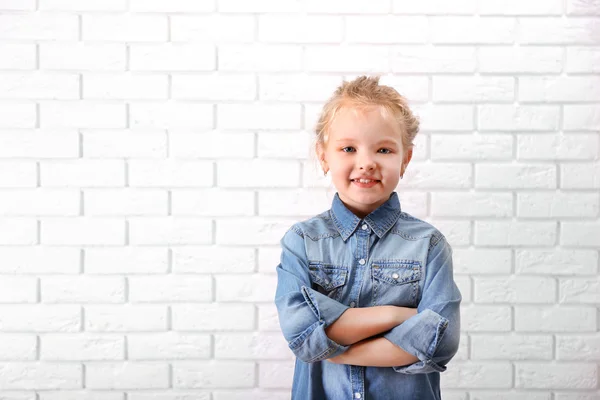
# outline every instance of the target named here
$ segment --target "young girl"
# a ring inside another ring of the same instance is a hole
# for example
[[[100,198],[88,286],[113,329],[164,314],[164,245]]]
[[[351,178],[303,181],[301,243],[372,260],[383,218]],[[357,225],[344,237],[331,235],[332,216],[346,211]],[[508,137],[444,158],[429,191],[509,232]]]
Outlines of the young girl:
[[[402,211],[395,189],[412,157],[413,141],[420,124],[408,107],[405,99],[393,88],[379,84],[379,77],[363,77],[341,84],[324,107],[316,128],[316,152],[324,174],[329,173],[337,190],[329,210],[292,226],[281,239],[282,255],[277,269],[278,279],[275,301],[283,334],[296,357],[292,394],[292,400],[356,399],[375,400],[407,399],[414,400],[440,399],[440,374],[457,351],[459,342],[461,294],[453,279],[452,250],[445,238],[435,227]]]

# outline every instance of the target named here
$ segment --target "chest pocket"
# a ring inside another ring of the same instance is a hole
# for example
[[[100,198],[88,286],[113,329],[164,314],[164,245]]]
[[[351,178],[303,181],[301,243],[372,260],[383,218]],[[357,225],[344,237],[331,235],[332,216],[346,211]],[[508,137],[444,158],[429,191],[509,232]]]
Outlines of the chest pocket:
[[[325,263],[317,262],[309,262],[309,271],[313,284],[313,289],[314,289],[336,300],[341,298],[343,286],[346,284],[348,272],[348,268],[343,266],[337,266]]]
[[[371,266],[373,290],[372,291],[372,301],[373,305],[389,305],[409,307],[416,307],[419,294],[419,285],[422,275],[422,267],[420,262],[407,260],[397,261],[374,261]]]

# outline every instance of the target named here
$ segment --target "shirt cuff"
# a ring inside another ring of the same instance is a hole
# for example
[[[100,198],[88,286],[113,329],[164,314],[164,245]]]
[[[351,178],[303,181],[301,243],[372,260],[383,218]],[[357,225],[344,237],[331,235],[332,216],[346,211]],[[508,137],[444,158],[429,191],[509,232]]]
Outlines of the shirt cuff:
[[[446,370],[446,366],[440,365],[433,361],[433,357],[443,337],[449,322],[448,319],[429,309],[424,309],[423,311],[415,315],[394,328],[382,336],[405,351],[416,356],[421,361],[406,366],[392,367],[396,372],[408,374],[412,374],[436,372],[442,372]]]
[[[349,349],[349,346],[345,346],[335,342],[328,337],[325,332],[325,325],[318,321],[312,325],[289,345],[290,348],[299,359],[307,363],[311,363],[321,361],[325,359],[334,357],[343,353]]]
[[[325,327],[329,326],[339,318],[349,307],[317,291],[306,286],[302,286],[301,291],[307,303],[320,322],[325,324]]]

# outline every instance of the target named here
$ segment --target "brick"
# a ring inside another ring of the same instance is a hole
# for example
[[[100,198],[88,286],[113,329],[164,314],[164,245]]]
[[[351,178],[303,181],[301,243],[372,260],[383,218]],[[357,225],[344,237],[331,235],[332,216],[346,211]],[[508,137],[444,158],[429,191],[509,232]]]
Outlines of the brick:
[[[255,268],[256,260],[254,253],[254,249],[247,247],[215,246],[207,246],[189,247],[177,247],[172,249],[173,259],[173,273],[179,274],[180,273],[187,274],[192,273],[196,274],[245,273],[253,272]]]
[[[391,55],[391,68],[393,73],[417,73],[421,74],[425,73],[438,74],[469,72],[475,71],[476,65],[476,57],[475,48],[470,46],[395,46],[390,49]]]
[[[265,303],[270,302],[275,298],[275,289],[277,286],[277,277],[272,274],[264,274],[242,275],[237,274],[233,276],[229,275],[215,276],[216,288],[216,302],[261,302]]]
[[[477,16],[451,17],[443,16],[445,17],[432,17],[429,19],[431,26],[431,42],[435,44],[471,44],[475,43],[488,44],[512,44],[515,40],[517,28],[517,22],[515,18],[509,18],[481,17]]]
[[[321,46],[307,46],[305,52],[305,69],[309,72],[335,72],[342,73],[349,72],[366,73],[370,74],[385,73],[390,70],[390,52],[387,47],[360,45],[323,45]]]
[[[210,12],[215,11],[215,0],[198,1],[192,0],[175,0],[167,2],[160,0],[129,0],[130,11],[139,12],[173,13],[186,12]]]
[[[216,53],[214,46],[205,44],[179,43],[167,43],[165,44],[134,44],[129,46],[130,50],[130,70],[135,71],[211,71],[215,69],[216,59]]]
[[[132,334],[127,336],[128,344],[128,357],[132,360],[154,360],[158,361],[169,360],[184,360],[189,359],[193,360],[210,358],[211,353],[211,339],[210,335],[202,334],[189,334],[174,332],[163,332],[165,333]]]
[[[126,108],[125,104],[117,104],[93,101],[75,101],[73,102],[45,102],[40,105],[40,124],[42,128],[125,128],[126,124]]]
[[[259,371],[258,382],[261,387],[272,388],[282,388],[291,389],[293,382],[294,361],[280,362],[263,362],[265,361],[259,363]]]
[[[41,301],[45,303],[121,303],[125,302],[125,281],[122,277],[96,276],[76,276],[62,277],[50,276],[41,278]]]
[[[0,160],[0,187],[25,188],[29,188],[37,186],[37,174],[35,161],[10,161]]]
[[[461,329],[476,332],[510,332],[512,323],[511,320],[511,308],[508,306],[494,305],[474,305],[469,307],[463,307],[461,310]]]
[[[558,73],[562,72],[563,58],[563,50],[561,47],[539,46],[501,46],[485,47],[481,46],[478,50],[478,63],[479,71],[483,73],[511,73],[515,74],[528,73]]]
[[[127,0],[106,0],[98,1],[100,0],[82,2],[78,0],[38,0],[40,10],[63,11],[127,11]]]
[[[257,218],[233,219],[225,219],[217,221],[216,236],[216,243],[223,245],[276,245],[287,230],[293,224],[294,220],[283,220],[276,218],[267,218],[255,217]],[[243,233],[248,231],[256,232],[251,236]]]
[[[311,140],[314,133],[302,131],[303,132],[257,132],[257,156],[261,159],[276,159],[280,158],[289,159],[306,159],[308,152],[312,151],[311,146]]]
[[[352,16],[346,17],[345,32],[345,40],[350,43],[402,43],[416,43],[423,44],[427,41],[430,31],[428,20],[425,16],[397,16],[388,15],[384,16]]]
[[[173,99],[181,99],[212,100],[217,101],[230,100],[234,101],[253,100],[257,97],[256,78],[249,74],[219,74],[191,75],[187,74],[183,75],[176,74],[172,75],[171,91]]]
[[[83,387],[83,366],[79,364],[51,363],[22,363],[15,362],[11,363],[4,363],[0,368],[0,372],[3,377],[3,390],[12,390],[17,389],[21,390],[72,389],[79,389]]]
[[[511,252],[509,249],[464,249],[458,248],[453,250],[453,260],[455,273],[460,274],[476,274],[481,275],[486,274],[510,274],[512,261]]]
[[[549,364],[540,369],[538,363],[519,362],[515,364],[515,387],[529,389],[596,389],[598,381],[598,370],[596,364],[573,363]]]
[[[42,244],[55,245],[125,245],[125,221],[117,219],[80,217],[82,218],[59,218],[45,219],[41,221],[41,230],[40,240]]]
[[[303,56],[302,47],[295,45],[271,45],[254,43],[249,45],[229,44],[219,46],[218,51],[218,70],[223,71],[246,72],[280,72],[301,71],[303,68]]]
[[[0,97],[3,99],[75,99],[79,98],[79,79],[77,75],[71,74],[61,74],[38,72],[33,73],[0,73]]]
[[[584,217],[594,218],[599,215],[600,201],[597,194],[589,193],[565,192],[551,192],[547,193],[517,193],[517,215],[520,217],[547,218],[551,219],[556,218],[571,217],[586,218]]]
[[[148,389],[169,388],[169,367],[166,363],[162,364],[138,362],[112,363],[105,362],[103,363],[91,363],[86,366],[86,387],[92,389]]]
[[[32,70],[36,68],[36,46],[32,43],[0,43],[0,52],[3,56],[0,60],[0,69]]]
[[[559,280],[559,302],[562,304],[597,304],[600,300],[600,280],[597,278],[593,278],[563,278]]]
[[[82,17],[82,39],[86,41],[106,41],[129,42],[155,42],[166,41],[168,37],[168,21],[166,16],[130,14],[110,15],[104,15],[84,14]]]
[[[2,26],[2,30],[0,30],[0,40],[67,40],[78,40],[79,21],[77,15],[38,12],[34,13],[11,14],[7,13],[0,15],[0,26]]]
[[[258,16],[258,41],[266,43],[295,43],[299,44],[310,43],[338,43],[342,41],[343,31],[342,18],[338,16],[310,16],[298,14],[294,15],[267,14]]]
[[[217,163],[217,181],[219,187],[249,188],[256,187],[264,188],[283,187],[294,187],[298,186],[300,173],[299,166],[296,162],[283,160],[254,159],[250,160],[222,160]],[[272,173],[277,170],[277,174]]]
[[[76,130],[63,130],[47,131],[49,130],[15,131],[11,131],[4,133],[0,133],[0,158],[75,158],[79,156],[79,138]]]
[[[165,248],[152,248],[146,247],[124,246],[126,247],[102,248],[86,248],[84,254],[84,270],[86,274],[125,274],[129,275],[142,274],[165,274],[168,270],[168,250]]]
[[[37,118],[36,105],[33,103],[23,103],[11,102],[9,103],[0,104],[0,128],[33,128],[36,126]]]
[[[512,193],[460,193],[445,192],[441,193],[433,193],[431,203],[431,216],[458,216],[481,217],[508,217],[513,215],[512,197]]]
[[[209,159],[232,158],[254,158],[254,150],[255,134],[252,132],[231,132],[213,131],[199,132],[195,130],[187,129],[173,129],[169,131],[169,155],[174,158],[190,158],[194,159],[201,158]]]
[[[527,221],[475,221],[475,244],[482,246],[553,246],[557,244],[556,222],[548,221],[539,222]]]
[[[440,160],[509,160],[513,158],[513,139],[510,135],[498,134],[444,134],[431,134],[431,159],[435,161]],[[539,134],[534,137],[538,138]]]
[[[192,42],[200,42],[209,44],[238,43],[252,43],[255,39],[255,34],[256,28],[255,17],[251,15],[234,15],[213,14],[209,15],[171,15],[170,22],[171,33],[170,37],[171,41]]]
[[[0,335],[0,360],[5,361],[35,361],[37,357],[37,339],[36,335],[19,333],[17,334],[8,334],[4,333]]]
[[[574,104],[572,105],[568,104],[563,106],[564,107],[563,116],[563,126],[564,130],[586,130],[597,131],[600,127],[600,108],[595,104]]]
[[[600,245],[600,223],[590,219],[589,221],[579,222],[563,222],[561,225],[561,233],[560,244],[570,246],[590,246],[597,249]]]
[[[14,276],[4,276],[0,282],[0,303],[35,303],[38,301],[37,290],[38,283],[36,278],[32,277]]]
[[[213,297],[212,288],[213,283],[210,276],[174,275],[169,275],[128,277],[129,301],[134,302],[172,303],[179,302],[207,302],[211,301]]]
[[[597,36],[593,32],[594,26],[598,26],[600,18],[574,18],[549,17],[545,18],[519,18],[519,33],[517,39],[518,42],[528,44],[588,44],[592,45],[597,44]]]
[[[432,189],[445,188],[450,188],[454,189],[461,188],[468,188],[472,186],[472,178],[471,165],[464,163],[413,163],[407,169],[402,184],[406,188],[416,188],[423,189],[428,188]]]
[[[551,304],[556,301],[556,283],[554,278],[516,276],[500,277],[496,278],[492,277],[476,277],[473,278],[475,291],[474,301],[478,303],[534,303]]]
[[[541,2],[528,2],[524,3],[517,0],[509,0],[501,5],[496,3],[484,2],[479,3],[479,12],[483,15],[487,14],[510,15],[540,15],[544,16],[549,14],[552,15],[558,15],[562,14],[563,9],[561,0],[552,0]]]
[[[592,160],[598,158],[599,139],[598,135],[592,134],[550,135],[517,135],[517,149],[518,159],[547,160]]]
[[[553,356],[553,343],[552,336],[548,335],[515,335],[514,333],[507,335],[481,335],[475,334],[470,336],[472,349],[472,360],[508,360],[512,361],[521,360],[552,360]]]
[[[528,332],[592,332],[596,331],[596,309],[593,307],[559,305],[558,307],[552,306],[515,306],[515,331]]]
[[[508,165],[492,164],[481,164],[475,166],[475,173],[476,177],[475,184],[476,188],[511,189],[553,189],[557,187],[557,177],[556,166],[552,164],[512,164]]]
[[[51,189],[12,189],[2,194],[0,198],[0,215],[13,216],[78,216],[80,213],[80,193],[75,190]]]
[[[535,77],[519,77],[519,100],[523,102],[600,102],[600,77],[581,76]]]
[[[445,219],[432,220],[429,218],[422,218],[427,222],[432,224],[441,231],[452,246],[459,246],[471,244],[472,231],[471,224],[469,221],[454,219]]]
[[[191,364],[173,364],[173,386],[176,388],[212,388],[245,387],[250,388],[254,386],[255,378],[255,366],[253,362],[231,361],[222,361],[210,360],[212,361],[198,362]],[[235,379],[231,379],[230,376],[235,376]]]
[[[129,218],[129,231],[130,243],[136,245],[176,245],[209,244],[212,240],[212,224],[210,219],[204,218],[156,217],[139,217],[135,218]]]
[[[148,189],[127,189],[89,189],[84,192],[85,215],[92,216],[160,216],[158,215],[166,216],[168,212],[168,191]]]
[[[65,43],[41,43],[39,46],[40,68],[44,70],[95,71],[124,71],[126,68],[126,44],[108,43],[63,42]]]
[[[74,274],[79,273],[80,255],[79,249],[73,248],[36,246],[30,247],[16,246],[12,247],[8,246],[4,246],[0,248],[0,258],[4,261],[0,265],[0,273],[5,274],[58,274]]]
[[[433,101],[438,102],[512,102],[514,99],[514,78],[510,77],[491,77],[485,76],[471,77],[433,76]]]
[[[216,188],[208,188],[210,189],[190,190],[175,190],[171,191],[172,215],[177,216],[186,216],[184,215],[211,217],[228,216],[253,216],[255,208],[255,195],[252,191],[238,190],[224,190]]]
[[[520,106],[494,104],[496,105],[482,105],[478,106],[478,127],[482,130],[497,130],[518,131],[522,130],[541,131],[551,131],[558,130],[559,125],[560,111],[559,106],[549,105],[518,105]]]
[[[176,102],[159,103],[161,102],[141,103],[134,103],[129,105],[129,124],[132,128],[139,129],[160,129],[183,128],[208,129],[213,128],[214,123],[213,110],[213,105],[209,104],[183,103]]]
[[[0,10],[17,10],[34,11],[36,8],[36,0],[0,0]]]
[[[38,235],[37,222],[35,218],[24,218],[14,217],[10,218],[0,218],[0,245],[35,245],[38,241]]]
[[[89,73],[83,75],[83,99],[103,100],[124,99],[162,99],[166,100],[168,97],[168,77],[160,75],[150,75],[127,72],[129,73],[109,74],[101,74]]]
[[[474,129],[474,108],[470,105],[436,105],[421,105],[413,107],[413,113],[419,117],[421,122],[420,129],[422,131],[470,131]]]
[[[122,336],[92,335],[87,334],[45,334],[40,336],[40,359],[46,361],[83,361],[124,360],[125,350],[125,338]]]
[[[326,193],[321,189],[297,190],[299,189],[286,189],[284,190],[278,189],[276,190],[262,190],[258,195],[258,215],[263,216],[283,216],[292,217],[300,215],[308,217],[321,213],[331,207],[332,200],[328,198]]]
[[[442,0],[427,0],[411,3],[401,0],[392,0],[393,12],[400,14],[475,14],[478,9],[478,2],[474,0],[458,0],[451,5]]]
[[[281,333],[268,333],[262,332],[249,335],[245,333],[227,333],[215,335],[215,359],[251,360],[255,359],[282,360],[290,360],[294,358],[293,354],[290,350],[286,341]]]
[[[320,75],[292,74],[286,74],[268,75],[264,74],[259,76],[259,98],[262,100],[285,102],[289,101],[294,102],[319,101],[329,98],[342,81],[339,77]]]
[[[40,176],[42,186],[47,187],[79,188],[94,187],[118,187],[124,185],[125,177],[125,166],[122,160],[103,160],[76,159],[64,161],[50,160],[40,162]]]
[[[254,306],[250,304],[239,305],[211,303],[199,308],[197,305],[172,305],[173,330],[196,331],[244,331],[253,330],[255,317]]]
[[[600,336],[597,334],[585,335],[556,335],[556,360],[562,360],[582,361],[586,360],[593,361],[600,358]]]
[[[600,72],[600,48],[594,47],[588,47],[568,46],[566,50],[566,59],[565,70],[569,73],[577,72],[588,73],[596,73]],[[582,1],[581,4],[585,4]]]
[[[137,159],[144,158],[165,158],[167,155],[167,136],[163,130],[110,130],[84,130],[81,132],[83,148],[83,156],[86,158],[133,158]]]
[[[591,275],[595,274],[598,261],[598,256],[596,252],[592,250],[554,249],[541,250],[529,249],[518,249],[515,253],[515,272],[521,274],[529,275],[533,274],[538,275]]]
[[[30,332],[76,332],[80,331],[81,325],[81,314],[80,307],[75,305],[12,305],[0,305],[0,322],[3,332],[21,332],[25,331]]]
[[[593,163],[577,163],[561,164],[561,188],[576,189],[589,189],[600,188],[600,163],[597,162]]]
[[[512,388],[512,365],[508,362],[481,362],[472,362],[457,364],[453,370],[447,369],[451,373],[446,374],[446,379],[451,383],[453,388],[463,388],[471,390],[473,388],[488,389],[508,389]]]
[[[129,162],[129,184],[133,187],[208,187],[213,185],[213,164],[211,161],[197,160],[185,160],[163,159],[161,160],[134,160]]]
[[[167,329],[167,307],[158,305],[138,305],[127,304],[123,305],[92,305],[84,307],[85,319],[85,331],[96,332],[122,332],[163,331]]]

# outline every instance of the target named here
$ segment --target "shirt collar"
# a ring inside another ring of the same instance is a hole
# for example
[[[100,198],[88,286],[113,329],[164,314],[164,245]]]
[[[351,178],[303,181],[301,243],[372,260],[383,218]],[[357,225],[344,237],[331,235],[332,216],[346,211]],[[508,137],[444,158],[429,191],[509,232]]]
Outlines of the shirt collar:
[[[378,236],[380,238],[395,224],[401,213],[400,203],[397,192],[393,191],[387,201],[369,214],[364,218],[364,222],[371,227]],[[362,220],[348,209],[341,200],[337,191],[332,202],[332,206],[330,212],[333,222],[345,242],[354,232]]]

